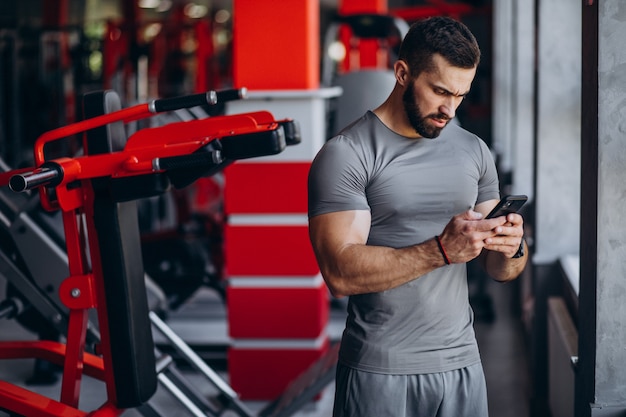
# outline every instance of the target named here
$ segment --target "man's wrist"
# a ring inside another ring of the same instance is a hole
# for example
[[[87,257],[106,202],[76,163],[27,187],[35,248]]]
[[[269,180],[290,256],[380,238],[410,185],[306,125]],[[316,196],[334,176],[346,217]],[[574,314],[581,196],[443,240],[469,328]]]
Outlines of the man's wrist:
[[[439,236],[437,235],[436,234],[435,239],[439,250],[441,254],[446,265],[450,265],[452,263],[451,262],[443,245]]]
[[[524,238],[522,237],[520,244],[520,245],[517,251],[512,257],[512,259],[520,258],[524,256],[525,256],[525,247]]]

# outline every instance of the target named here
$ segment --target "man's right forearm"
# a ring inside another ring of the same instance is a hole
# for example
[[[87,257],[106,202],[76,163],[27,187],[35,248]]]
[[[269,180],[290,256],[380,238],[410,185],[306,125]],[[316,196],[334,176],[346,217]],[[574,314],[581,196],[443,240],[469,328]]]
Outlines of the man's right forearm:
[[[379,246],[371,246],[363,244],[347,244],[335,254],[318,254],[318,261],[323,276],[332,294],[337,297],[366,293],[378,292],[394,288],[417,278],[433,270],[446,264],[435,239],[433,238],[420,244],[404,248],[397,249]]]

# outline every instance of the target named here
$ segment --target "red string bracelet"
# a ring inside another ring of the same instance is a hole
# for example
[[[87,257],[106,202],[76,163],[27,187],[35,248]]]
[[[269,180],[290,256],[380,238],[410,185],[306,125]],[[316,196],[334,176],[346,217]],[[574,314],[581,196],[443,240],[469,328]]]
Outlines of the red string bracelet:
[[[451,263],[443,246],[439,236],[435,236],[436,241],[440,251],[443,257],[446,264],[446,265],[450,265]]]

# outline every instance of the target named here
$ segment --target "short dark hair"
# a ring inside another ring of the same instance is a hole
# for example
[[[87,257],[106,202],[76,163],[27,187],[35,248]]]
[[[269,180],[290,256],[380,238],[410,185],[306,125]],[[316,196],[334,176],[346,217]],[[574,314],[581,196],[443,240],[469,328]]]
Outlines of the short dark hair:
[[[464,24],[451,18],[437,16],[418,21],[411,26],[400,47],[398,58],[408,64],[411,76],[416,77],[421,73],[432,69],[433,63],[432,59],[433,55],[438,53],[452,65],[456,67],[468,69],[477,66],[480,60],[480,49],[474,36]]]

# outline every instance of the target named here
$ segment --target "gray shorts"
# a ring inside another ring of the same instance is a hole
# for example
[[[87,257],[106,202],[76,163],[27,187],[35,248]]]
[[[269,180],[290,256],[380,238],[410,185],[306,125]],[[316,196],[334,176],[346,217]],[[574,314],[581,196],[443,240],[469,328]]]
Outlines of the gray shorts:
[[[336,379],[336,387],[333,417],[488,417],[488,410],[486,386],[482,365],[479,363],[462,369],[440,373],[416,375],[392,375],[371,373],[357,370],[338,364]]]

